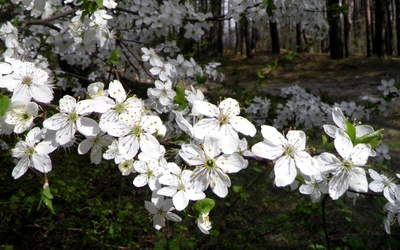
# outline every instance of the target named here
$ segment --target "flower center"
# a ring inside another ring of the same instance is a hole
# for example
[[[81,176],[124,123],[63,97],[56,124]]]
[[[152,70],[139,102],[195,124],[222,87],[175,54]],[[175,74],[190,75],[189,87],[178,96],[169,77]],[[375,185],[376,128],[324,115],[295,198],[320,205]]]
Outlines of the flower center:
[[[32,78],[29,76],[24,76],[22,80],[22,83],[29,86],[32,84]]]
[[[116,104],[115,109],[120,115],[124,110],[125,108],[124,104],[120,103],[118,104]]]
[[[138,137],[141,135],[142,131],[142,130],[141,126],[137,125],[135,125],[132,130],[132,134],[136,135]]]
[[[185,185],[183,183],[179,183],[178,187],[177,188],[178,191],[183,190],[185,190]]]
[[[68,121],[69,123],[73,123],[77,121],[79,117],[78,114],[77,114],[74,112],[73,112],[69,114],[68,117]]]
[[[295,151],[296,151],[294,147],[290,145],[286,145],[285,147],[284,145],[284,155],[287,155],[291,157],[295,157],[294,156]]]
[[[150,177],[154,176],[154,174],[152,170],[148,170],[147,172],[147,176]]]
[[[213,169],[215,166],[215,160],[213,159],[206,159],[204,162],[204,164],[207,169]]]
[[[25,149],[26,154],[30,156],[31,156],[35,153],[35,149],[30,147],[29,147]]]
[[[347,171],[351,169],[353,166],[353,165],[352,161],[346,159],[344,160],[343,160],[342,164],[343,168]]]
[[[221,114],[220,118],[219,119],[221,124],[225,124],[229,123],[229,117],[224,114]]]

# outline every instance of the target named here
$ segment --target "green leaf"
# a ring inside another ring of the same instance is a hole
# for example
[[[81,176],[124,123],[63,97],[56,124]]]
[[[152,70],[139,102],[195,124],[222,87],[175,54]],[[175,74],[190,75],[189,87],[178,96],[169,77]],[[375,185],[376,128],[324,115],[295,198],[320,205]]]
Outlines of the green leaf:
[[[208,79],[208,78],[205,74],[204,76],[196,75],[196,82],[201,85],[201,84],[205,84]]]
[[[236,193],[243,191],[243,188],[240,186],[234,185],[232,188],[232,190]]]
[[[263,2],[266,8],[266,13],[267,11],[268,16],[273,16],[273,11],[276,10],[276,7],[273,0],[264,0]]]
[[[101,0],[96,0],[96,3],[99,8],[102,8],[103,6],[103,1]]]
[[[198,213],[199,214],[207,213],[212,210],[215,205],[215,201],[214,200],[209,198],[205,198],[205,199],[200,200],[196,202],[195,207],[195,209]]]
[[[374,149],[377,148],[381,143],[382,142],[383,134],[383,129],[380,129],[365,135],[355,140],[355,145],[360,143],[369,144],[373,150]]]
[[[0,116],[4,116],[6,113],[9,107],[10,103],[10,98],[7,96],[3,95],[1,96],[0,97]]]
[[[356,129],[354,125],[348,121],[346,121],[346,132],[350,138],[353,143],[354,144],[355,144],[356,134]]]
[[[176,96],[174,98],[174,103],[179,105],[179,109],[182,110],[184,110],[186,108],[188,104],[185,95],[185,89],[181,86],[178,85],[175,90],[176,92]]]
[[[46,183],[44,186],[42,191],[42,195],[41,200],[39,204],[39,209],[42,202],[48,207],[52,214],[56,214],[55,213],[53,209],[52,204],[53,195],[51,193],[49,185]]]
[[[118,65],[120,57],[121,57],[121,52],[117,49],[119,48],[115,48],[110,55],[109,60],[108,60],[113,66],[114,67]]]

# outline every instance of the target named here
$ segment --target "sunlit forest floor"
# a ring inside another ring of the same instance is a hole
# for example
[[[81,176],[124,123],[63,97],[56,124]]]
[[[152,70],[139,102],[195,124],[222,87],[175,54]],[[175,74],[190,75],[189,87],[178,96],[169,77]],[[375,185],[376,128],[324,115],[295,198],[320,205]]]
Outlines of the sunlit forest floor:
[[[392,226],[392,235],[387,235],[384,230],[382,220],[386,214],[381,210],[386,201],[378,197],[368,196],[360,198],[353,206],[353,200],[346,197],[334,203],[329,197],[314,205],[309,198],[287,188],[275,188],[270,177],[271,166],[256,162],[250,162],[249,167],[240,173],[231,175],[232,186],[226,199],[220,199],[208,191],[206,195],[216,200],[217,205],[210,214],[214,226],[210,235],[202,235],[192,219],[186,217],[182,223],[169,223],[160,231],[154,230],[144,207],[144,200],[150,200],[150,192],[145,188],[139,189],[132,186],[135,175],[122,176],[115,164],[109,162],[96,166],[90,164],[88,157],[60,150],[52,156],[53,170],[49,175],[50,185],[54,195],[53,206],[56,214],[51,214],[42,203],[39,209],[40,191],[44,182],[31,172],[17,180],[12,180],[11,173],[15,163],[7,156],[7,152],[1,152],[0,163],[0,248],[11,249],[400,249],[400,230],[398,225]],[[273,57],[258,55],[255,59],[226,58],[221,61],[226,78],[222,83],[215,82],[201,87],[214,100],[229,96],[241,99],[246,89],[251,89],[261,81],[257,74],[262,71],[267,77],[262,80],[265,85],[257,89],[256,94],[274,97],[278,97],[280,88],[297,84],[315,94],[334,101],[357,101],[360,95],[377,95],[381,79],[400,78],[400,60],[396,58],[385,59],[357,57],[334,61],[323,55],[302,55],[289,60],[285,56]],[[398,109],[391,117],[384,118],[377,115],[364,122],[378,128],[385,128],[385,141],[389,144],[393,160],[378,166],[388,171],[400,173],[400,113]],[[273,65],[275,58],[278,66],[273,74],[269,74],[268,64]],[[187,214],[195,214],[189,208]]]

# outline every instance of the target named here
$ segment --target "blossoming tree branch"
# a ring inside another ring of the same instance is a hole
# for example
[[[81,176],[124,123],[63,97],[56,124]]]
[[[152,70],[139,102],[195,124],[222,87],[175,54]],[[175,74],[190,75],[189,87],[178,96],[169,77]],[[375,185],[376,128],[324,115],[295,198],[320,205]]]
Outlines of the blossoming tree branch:
[[[311,198],[312,202],[320,202],[323,195],[329,195],[334,201],[347,194],[354,198],[370,192],[381,193],[388,200],[384,208],[388,215],[384,222],[386,232],[390,233],[390,227],[400,212],[400,186],[396,184],[397,177],[387,176],[368,164],[371,158],[387,157],[387,147],[382,142],[382,130],[374,130],[371,126],[354,123],[345,116],[357,119],[368,118],[370,111],[361,105],[343,102],[332,106],[296,87],[282,89],[282,96],[289,97],[285,105],[280,106],[273,124],[266,124],[255,116],[267,116],[270,100],[256,96],[250,105],[244,106],[233,98],[226,97],[217,103],[210,103],[196,86],[197,82],[206,79],[217,80],[224,76],[217,70],[218,63],[212,62],[206,65],[198,65],[194,59],[180,54],[176,40],[171,39],[171,29],[183,30],[185,39],[198,41],[213,25],[212,21],[227,18],[237,19],[244,14],[260,19],[273,18],[277,21],[306,19],[310,32],[324,25],[320,17],[312,16],[302,8],[307,3],[308,8],[321,9],[316,1],[232,1],[230,10],[221,17],[197,11],[189,1],[147,1],[143,0],[123,1],[104,0],[28,1],[12,0],[15,10],[24,11],[30,19],[24,21],[16,18],[0,25],[0,37],[5,43],[4,59],[0,64],[0,135],[16,134],[22,139],[10,146],[12,155],[17,161],[11,175],[16,179],[23,178],[31,170],[41,173],[45,180],[41,197],[45,204],[53,213],[51,187],[47,174],[53,169],[51,155],[63,148],[77,147],[76,153],[89,156],[92,164],[100,164],[104,161],[114,161],[123,176],[134,175],[133,188],[148,188],[152,195],[143,204],[151,215],[154,228],[160,230],[168,220],[180,223],[182,212],[190,207],[196,212],[194,221],[203,233],[208,234],[212,226],[212,210],[216,201],[205,196],[208,189],[221,199],[227,196],[232,185],[230,175],[237,174],[251,167],[251,161],[268,161],[273,163],[272,180],[277,187],[290,187]],[[325,139],[326,145],[331,144],[332,151],[311,152],[304,130],[288,129],[289,121],[295,115],[296,126],[305,128],[315,126],[322,127],[330,139]],[[394,80],[382,80],[382,98],[376,102],[382,115],[388,115],[393,103],[399,102],[397,89]],[[147,91],[147,99],[139,98],[133,89],[126,88],[122,79],[129,78],[154,84]],[[88,76],[77,75],[56,63],[56,59],[81,69],[88,69]],[[185,135],[186,140],[177,142],[172,148],[167,141],[177,135]],[[60,92],[68,88],[73,92],[56,99]],[[269,5],[280,6],[271,14],[267,12]],[[249,147],[246,139],[251,137],[258,141]],[[81,79],[91,82],[86,87],[79,83]],[[48,46],[50,53],[43,53],[43,43]]]

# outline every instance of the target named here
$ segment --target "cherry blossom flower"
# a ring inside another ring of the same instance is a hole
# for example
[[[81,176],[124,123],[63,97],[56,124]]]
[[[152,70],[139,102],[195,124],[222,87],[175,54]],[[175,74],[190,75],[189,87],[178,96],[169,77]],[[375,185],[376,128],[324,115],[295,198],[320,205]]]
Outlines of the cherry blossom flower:
[[[42,131],[37,127],[35,127],[29,131],[29,132],[26,136],[25,141],[19,141],[12,151],[12,156],[20,159],[13,170],[12,175],[15,180],[25,174],[29,167],[32,167],[39,171],[43,173],[49,173],[52,169],[51,159],[48,155],[57,148],[48,141],[39,142],[42,137]]]
[[[252,147],[252,151],[256,156],[267,159],[274,160],[275,162],[274,170],[275,174],[275,184],[279,187],[290,185],[295,179],[298,173],[297,170],[308,176],[318,174],[319,170],[312,163],[312,158],[306,151],[306,134],[302,131],[294,130],[288,131],[286,138],[272,126],[264,125],[261,128],[261,132],[264,138],[264,141],[257,143]]]
[[[130,116],[140,116],[143,108],[143,104],[141,100],[135,97],[131,97],[127,98],[127,95],[122,85],[118,80],[114,80],[114,81],[110,83],[109,90],[108,89],[109,94],[115,101],[115,103],[111,103],[108,101],[100,98],[100,103],[94,100],[94,105],[103,104],[106,106],[108,105],[107,111],[101,116],[100,120],[99,125],[102,131],[108,132],[109,128],[115,124],[120,121],[121,115]]]
[[[239,103],[235,100],[231,98],[227,98],[220,103],[218,107],[210,103],[203,101],[194,101],[193,107],[197,112],[206,116],[206,118],[204,118],[195,124],[194,129],[194,134],[197,139],[203,139],[207,135],[215,137],[221,140],[222,153],[231,154],[237,150],[239,143],[238,131],[245,135],[254,136],[256,132],[255,126],[245,118],[239,116],[240,110]]]
[[[45,71],[36,67],[33,63],[29,62],[24,62],[10,58],[6,58],[4,60],[12,65],[13,72],[10,74],[4,76],[0,76],[0,87],[5,88],[13,92],[12,101],[19,100],[25,103],[29,102],[32,98],[39,102],[48,103],[53,99],[53,93],[52,86],[48,83],[50,83],[50,79],[49,74]]]
[[[156,116],[139,115],[131,117],[125,115],[122,120],[114,124],[110,129],[109,127],[108,133],[113,136],[119,137],[119,144],[118,146],[121,154],[127,159],[133,159],[139,150],[139,147],[144,153],[145,151],[149,155],[159,151],[160,144],[153,134],[158,134],[158,131],[164,131],[166,126],[163,126],[160,117]]]
[[[389,202],[394,203],[396,192],[400,192],[400,188],[394,183],[394,179],[390,179],[386,176],[382,174],[378,174],[375,170],[371,169],[368,170],[370,176],[373,180],[370,184],[369,182],[369,187],[372,191],[377,192],[381,192],[383,191],[384,196]]]
[[[95,136],[101,131],[96,121],[90,118],[83,116],[91,113],[90,106],[90,100],[84,100],[77,102],[72,96],[66,95],[58,102],[60,103],[59,108],[60,112],[47,119],[43,122],[43,126],[48,129],[56,131],[56,135],[55,140],[58,144],[63,145],[74,139],[74,136],[77,130],[85,136]]]
[[[395,83],[395,79],[391,79],[388,81],[384,80],[381,80],[381,85],[379,86],[378,87],[379,90],[383,91],[383,95],[386,96],[390,94],[391,93],[397,93],[400,91],[396,88]]]
[[[241,156],[238,154],[225,154],[221,155],[221,147],[218,139],[208,136],[204,139],[204,146],[201,148],[195,145],[182,145],[179,155],[191,166],[197,166],[193,172],[191,180],[197,191],[205,191],[210,185],[213,192],[218,196],[222,198],[228,194],[228,189],[231,185],[231,181],[227,173],[235,173],[247,167],[248,162]]]
[[[158,177],[166,173],[167,171],[164,165],[160,163],[159,159],[160,152],[152,152],[156,155],[152,154],[151,156],[143,152],[138,155],[139,160],[135,161],[133,165],[136,172],[140,174],[134,178],[134,182],[133,180],[133,185],[137,187],[142,187],[148,185],[152,191],[157,189],[156,182],[158,179]]]
[[[174,74],[175,70],[172,64],[168,63],[165,63],[160,60],[156,60],[155,62],[156,64],[149,70],[153,75],[158,76],[161,81],[166,81]]]
[[[349,187],[355,191],[360,192],[368,192],[368,183],[365,171],[362,167],[366,164],[371,150],[370,146],[366,144],[358,144],[354,147],[351,140],[347,134],[340,130],[338,130],[335,136],[334,143],[336,150],[342,158],[342,160],[338,159],[335,155],[326,152],[314,157],[314,164],[318,166],[323,174],[333,174],[329,181],[329,194],[335,201],[347,191]]]
[[[159,182],[165,186],[157,191],[157,194],[172,197],[173,204],[178,211],[181,211],[185,209],[189,203],[189,200],[197,200],[204,199],[206,195],[202,192],[199,192],[192,187],[191,179],[193,172],[190,170],[183,170],[173,163],[168,166],[172,173],[160,176]]]
[[[323,194],[327,194],[329,193],[328,188],[328,183],[326,179],[327,178],[317,178],[313,176],[312,176],[308,179],[310,180],[305,179],[305,184],[302,184],[299,188],[300,193],[307,195],[310,195],[312,202],[317,203],[321,200],[322,193]]]
[[[164,199],[163,196],[158,195],[153,192],[152,199],[151,203],[150,201],[145,201],[145,207],[148,212],[152,215],[153,225],[155,229],[160,230],[163,226],[164,228],[166,220],[170,220],[175,222],[179,222],[182,220],[179,216],[172,212],[174,209],[173,204],[171,199]]]
[[[134,164],[133,166],[134,160],[125,160],[118,164],[118,167],[121,172],[123,176],[126,176],[130,174],[131,173],[136,173],[136,170],[134,168]]]
[[[333,120],[338,127],[331,125],[323,125],[324,130],[331,138],[335,138],[335,137],[337,130],[347,131],[347,127],[346,123],[347,121],[340,108],[336,107],[335,106],[332,110],[332,116]],[[357,125],[356,127],[355,125],[356,131],[356,138],[359,138],[367,134],[374,132],[374,130],[371,126],[367,125]]]
[[[86,154],[90,149],[90,155],[91,163],[96,164],[100,164],[102,158],[103,150],[103,149],[108,147],[112,142],[114,138],[111,136],[102,132],[98,132],[100,133],[94,136],[86,136],[87,138],[82,141],[78,146],[78,153],[81,154]]]
[[[173,103],[174,98],[176,94],[176,93],[172,88],[172,83],[170,79],[167,79],[165,83],[162,82],[158,80],[155,81],[155,87],[157,88],[149,88],[147,92],[148,92],[148,96],[153,99],[157,99],[160,104],[164,106],[167,106]]]
[[[152,66],[163,64],[162,63],[161,57],[157,55],[158,54],[154,51],[155,50],[151,48],[149,49],[145,48],[141,48],[141,49],[144,54],[142,56],[142,60],[146,62],[147,61],[149,61]]]
[[[109,145],[107,150],[103,153],[103,157],[104,159],[109,160],[114,159],[115,164],[119,164],[125,161],[124,155],[120,152],[119,147],[119,142],[116,138],[114,141],[112,141],[111,145]]]
[[[113,0],[103,0],[103,6],[109,9],[115,9],[117,6],[117,2],[116,2]]]
[[[196,220],[196,223],[199,229],[205,234],[209,234],[209,230],[213,229],[212,228],[212,225],[210,220],[209,217],[209,212],[205,213],[201,213]]]
[[[36,103],[32,102],[25,104],[19,101],[16,101],[11,104],[11,110],[6,113],[5,119],[4,121],[9,124],[13,126],[13,131],[18,134],[19,134],[25,131],[31,126],[32,126],[34,118],[38,115],[38,106]]]

